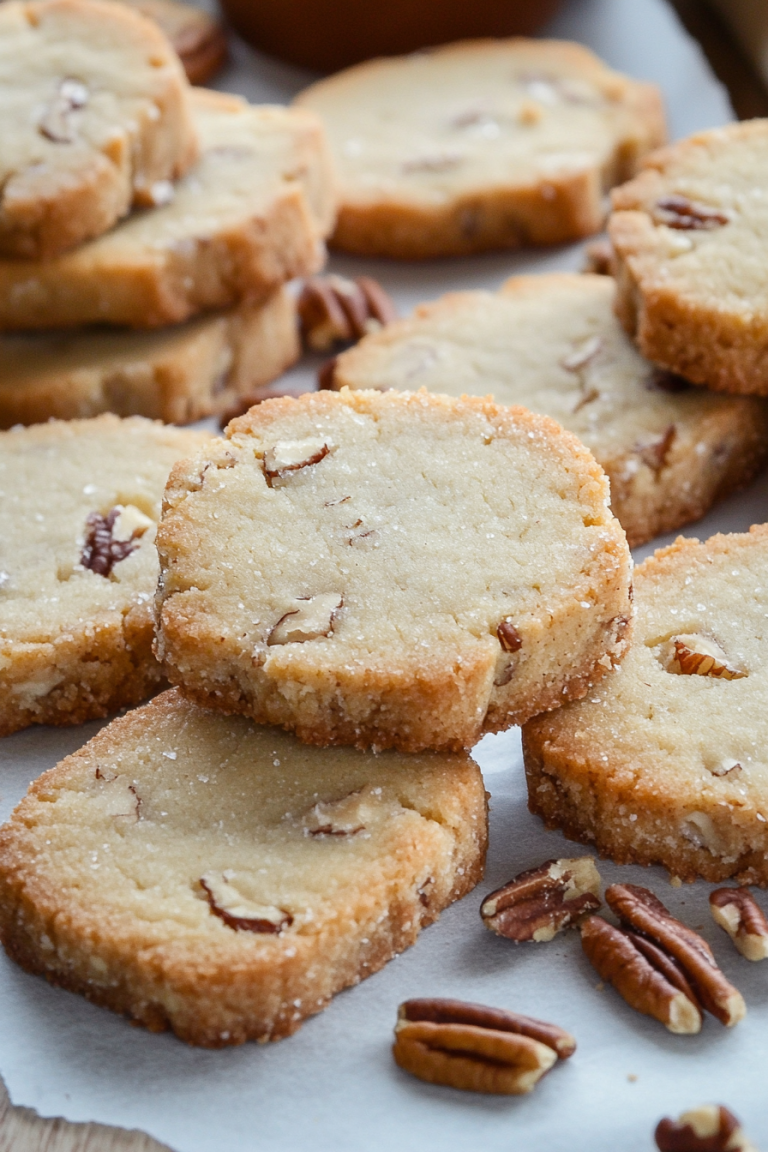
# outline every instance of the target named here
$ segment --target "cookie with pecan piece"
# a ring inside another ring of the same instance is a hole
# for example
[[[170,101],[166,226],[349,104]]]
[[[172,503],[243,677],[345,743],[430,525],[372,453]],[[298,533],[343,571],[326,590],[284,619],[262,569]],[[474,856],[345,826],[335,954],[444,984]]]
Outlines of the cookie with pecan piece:
[[[615,286],[610,277],[556,273],[512,278],[497,292],[459,292],[418,307],[412,317],[391,323],[336,358],[332,373],[333,387],[416,390],[421,387],[454,395],[492,395],[499,404],[519,404],[551,417],[578,436],[604,468],[610,480],[612,508],[634,546],[700,518],[716,500],[751,479],[768,458],[768,402],[758,398],[716,396],[688,385],[685,380],[656,368],[639,354],[613,313]]]
[[[571,42],[521,39],[464,41],[409,56],[368,61],[315,84],[299,95],[296,102],[321,114],[329,133],[339,185],[340,209],[332,244],[349,252],[409,259],[464,254],[493,249],[566,242],[599,231],[605,215],[604,196],[609,188],[633,174],[641,157],[666,139],[661,97],[655,86],[634,81],[608,68],[590,50]]]
[[[633,642],[618,674],[608,676],[586,700],[527,723],[522,734],[531,810],[572,837],[591,844],[618,863],[662,864],[675,876],[689,880],[699,876],[714,882],[733,877],[744,883],[768,885],[768,663],[765,640],[768,625],[768,524],[744,534],[718,535],[705,542],[680,538],[635,569],[636,619]]]
[[[125,419],[106,414],[89,421],[54,422],[0,433],[0,669],[0,736],[35,723],[70,726],[140,701],[160,683],[160,670],[151,652],[153,628],[152,598],[157,578],[157,559],[154,538],[164,484],[173,463],[198,449],[210,438],[203,433],[167,428],[139,418]]]
[[[0,253],[9,258],[49,259],[109,230],[135,204],[154,205],[172,192],[171,182],[188,170],[197,153],[197,135],[189,104],[187,82],[177,57],[166,37],[153,22],[122,6],[90,0],[10,0],[0,6],[0,104],[3,110],[3,137],[0,158]]]
[[[47,261],[0,260],[0,330],[68,328],[89,324],[111,324],[142,328],[176,324],[202,312],[233,307],[245,300],[261,302],[289,278],[314,273],[324,260],[323,238],[333,223],[334,199],[323,128],[316,116],[305,110],[249,105],[239,97],[194,88],[190,97],[201,152],[195,164],[168,192],[168,200],[148,212],[135,212],[109,232],[72,251]]]
[[[0,835],[0,935],[10,956],[25,968],[156,1030],[170,1028],[186,1042],[212,1047],[287,1037],[343,988],[358,983],[411,944],[445,907],[470,891],[482,876],[487,836],[486,798],[479,768],[466,753],[413,755],[309,748],[281,731],[204,711],[172,690],[108,726],[83,748],[36,781]]]
[[[405,750],[470,747],[485,731],[498,731],[585,693],[623,655],[630,625],[629,556],[623,532],[608,509],[606,477],[578,441],[546,418],[476,398],[342,390],[267,401],[227,427],[226,440],[175,469],[168,483],[158,545],[161,563],[157,649],[171,679],[200,704],[287,726],[309,743],[393,746]]]
[[[619,279],[618,314],[644,355],[658,364],[712,390],[768,396],[768,290],[763,272],[767,252],[768,206],[764,191],[768,170],[768,119],[757,119],[696,134],[649,157],[641,174],[614,192],[609,231],[614,250],[614,272]]]

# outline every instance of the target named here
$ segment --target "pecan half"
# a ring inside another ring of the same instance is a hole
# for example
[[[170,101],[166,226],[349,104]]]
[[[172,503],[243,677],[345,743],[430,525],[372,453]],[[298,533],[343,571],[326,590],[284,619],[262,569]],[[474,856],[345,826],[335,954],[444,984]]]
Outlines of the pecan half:
[[[599,916],[591,916],[581,925],[581,939],[584,952],[601,977],[612,984],[629,1005],[639,1012],[659,1020],[670,1031],[677,1034],[694,1034],[700,1031],[702,1019],[697,1005],[661,969],[656,967],[647,951],[641,949],[636,936],[612,925]]]
[[[338,343],[351,343],[397,318],[394,303],[378,282],[369,277],[358,277],[354,281],[335,275],[310,278],[305,284],[298,302],[298,313],[305,342],[315,351],[327,351]]]
[[[693,987],[702,1006],[729,1027],[734,1025],[745,1016],[746,1010],[743,998],[718,967],[709,946],[702,937],[672,916],[661,902],[648,890],[640,886],[625,884],[614,884],[607,889],[605,896],[608,905],[623,922],[658,945],[680,965]]]
[[[739,952],[750,961],[757,961],[768,958],[768,920],[750,892],[744,888],[723,888],[711,892],[709,898],[710,909],[714,920],[730,936]]]
[[[537,868],[524,871],[505,885],[488,895],[481,904],[480,914],[486,927],[500,935],[518,942],[532,940],[536,942],[548,941],[565,928],[575,925],[583,917],[600,907],[600,876],[591,856],[572,859],[549,860]]]
[[[556,1026],[493,1008],[447,999],[418,999],[407,1001],[400,1006],[395,1030],[394,1059],[400,1067],[421,1079],[462,1089],[497,1094],[523,1094],[529,1092],[557,1060],[571,1055],[576,1045],[572,1036]]]
[[[250,900],[239,891],[233,882],[235,875],[228,872],[220,873],[209,872],[200,878],[200,884],[206,895],[211,911],[233,929],[265,934],[278,934],[291,925],[293,918],[287,911],[272,905],[263,905]]]
[[[300,440],[290,441],[281,441],[266,449],[264,456],[264,471],[268,484],[276,479],[283,479],[300,470],[317,464],[329,454],[331,446],[321,437],[309,437]]]
[[[115,565],[126,558],[138,548],[141,537],[154,522],[132,505],[125,506],[117,505],[110,510],[106,517],[96,512],[89,514],[86,520],[86,533],[80,561],[82,566],[104,577],[109,577]]]
[[[299,598],[295,601],[296,607],[283,614],[273,627],[267,638],[267,645],[272,646],[293,643],[301,643],[330,635],[333,630],[335,617],[343,605],[343,597],[337,593],[322,593],[313,597]]]
[[[745,1135],[737,1118],[724,1106],[704,1105],[680,1115],[677,1121],[667,1118],[661,1119],[653,1135],[659,1152],[757,1152]]]
[[[56,94],[43,113],[38,126],[40,133],[55,143],[70,143],[75,139],[71,118],[72,113],[86,105],[89,98],[89,91],[85,84],[75,78],[65,78],[60,84]]]
[[[669,195],[656,201],[652,213],[655,222],[679,230],[712,230],[728,224],[731,218],[723,212],[679,195]]]
[[[685,634],[672,637],[664,647],[663,654],[666,660],[666,668],[671,674],[704,676],[727,680],[733,680],[747,677],[748,673],[730,663],[726,654],[720,645],[710,637],[695,634]]]

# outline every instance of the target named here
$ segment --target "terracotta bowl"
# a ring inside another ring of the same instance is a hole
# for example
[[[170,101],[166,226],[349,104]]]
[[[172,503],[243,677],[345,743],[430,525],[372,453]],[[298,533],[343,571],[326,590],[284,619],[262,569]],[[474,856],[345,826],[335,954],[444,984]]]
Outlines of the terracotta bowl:
[[[432,45],[473,37],[529,35],[545,23],[560,6],[560,0],[222,0],[222,5],[234,28],[255,47],[290,62],[323,72],[333,71],[372,57],[405,53]]]

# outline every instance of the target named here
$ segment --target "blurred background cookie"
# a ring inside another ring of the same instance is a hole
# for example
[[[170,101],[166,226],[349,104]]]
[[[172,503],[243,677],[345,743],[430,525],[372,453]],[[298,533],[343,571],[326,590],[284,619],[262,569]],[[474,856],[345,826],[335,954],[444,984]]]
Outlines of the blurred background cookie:
[[[168,38],[180,58],[190,83],[197,85],[203,85],[217,73],[226,60],[228,50],[226,36],[220,23],[206,12],[187,3],[182,3],[177,0],[121,0],[156,22]]]

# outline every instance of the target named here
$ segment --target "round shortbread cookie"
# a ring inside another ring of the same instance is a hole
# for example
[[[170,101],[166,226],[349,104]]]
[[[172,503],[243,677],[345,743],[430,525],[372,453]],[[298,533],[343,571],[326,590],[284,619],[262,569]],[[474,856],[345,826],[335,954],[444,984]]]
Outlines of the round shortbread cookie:
[[[275,1040],[292,1034],[305,1018],[323,1009],[336,992],[370,975],[411,944],[447,905],[467,894],[482,877],[487,835],[486,799],[480,770],[466,753],[418,755],[313,749],[277,730],[202,710],[170,691],[114,723],[34,783],[0,834],[0,934],[10,956],[25,968],[158,1031],[169,1027],[188,1043],[219,1047],[251,1040]]]
[[[603,225],[605,190],[633,174],[642,155],[665,141],[664,117],[658,89],[614,73],[587,49],[569,42],[514,39],[468,41],[404,57],[370,61],[315,84],[299,95],[297,102],[321,114],[329,134],[339,184],[339,216],[332,244],[348,251],[401,258],[422,258],[566,241],[594,233]]]
[[[768,663],[768,525],[752,528],[749,534],[717,535],[705,543],[681,538],[643,563],[635,572],[637,614],[633,642],[618,674],[607,677],[588,699],[525,725],[523,739],[530,809],[571,837],[590,843],[619,863],[661,864],[679,878],[718,881],[733,876],[743,883],[768,884]]]
[[[295,298],[283,287],[262,304],[244,304],[228,313],[208,315],[172,328],[149,331],[95,330],[8,335],[0,335],[0,429],[57,419],[87,418],[109,411],[121,416],[138,415],[180,425],[226,411],[234,403],[272,381],[300,357]]]
[[[311,112],[269,106],[253,107],[238,97],[195,88],[190,98],[201,149],[196,165],[171,190],[170,202],[149,212],[135,213],[111,232],[53,260],[42,262],[0,260],[0,330],[46,329],[105,323],[138,327],[157,327],[180,322],[203,311],[232,307],[245,299],[262,300],[288,279],[317,271],[325,257],[323,239],[332,226],[335,208],[330,163],[321,123]]]
[[[221,68],[227,57],[227,41],[221,24],[207,12],[188,3],[175,0],[121,0],[156,22],[168,38],[180,58],[190,84],[203,85]]]
[[[637,178],[614,192],[609,234],[615,251],[615,270],[619,286],[617,309],[622,321],[648,359],[717,391],[768,395],[768,290],[764,270],[768,249],[768,203],[764,189],[768,173],[768,119],[751,121],[697,134],[652,155]]]
[[[0,736],[34,723],[73,725],[143,699],[160,682],[160,671],[151,651],[153,627],[152,600],[158,569],[154,539],[164,485],[172,465],[183,455],[196,451],[210,438],[204,433],[166,428],[139,418],[123,420],[107,414],[90,421],[54,422],[0,434]]]
[[[629,555],[623,532],[609,510],[606,478],[584,447],[552,421],[520,409],[502,409],[488,400],[417,394],[342,391],[264,402],[227,427],[226,438],[176,466],[169,481],[157,543],[161,561],[157,650],[170,678],[200,703],[287,727],[312,744],[349,743],[406,749],[470,747],[484,731],[500,730],[585,693],[625,651],[630,618]]]
[[[97,0],[11,0],[0,5],[0,100],[4,121],[0,162],[0,253],[7,256],[46,260],[106,231],[136,203],[147,205],[162,202],[170,192],[170,182],[187,171],[197,154],[196,134],[189,106],[187,82],[177,57],[157,24],[122,6]]]
[[[509,279],[499,292],[458,292],[417,308],[413,317],[386,326],[337,358],[333,372],[333,387],[428,390],[459,396],[492,394],[498,404],[518,404],[552,417],[581,439],[609,476],[612,508],[633,547],[701,517],[719,497],[751,479],[768,456],[768,404],[760,399],[715,396],[689,387],[684,380],[656,370],[638,353],[613,314],[614,284],[607,276],[552,274]]]

